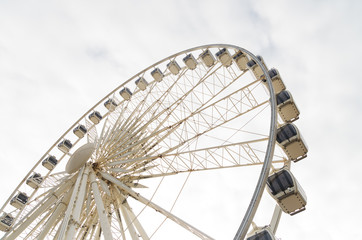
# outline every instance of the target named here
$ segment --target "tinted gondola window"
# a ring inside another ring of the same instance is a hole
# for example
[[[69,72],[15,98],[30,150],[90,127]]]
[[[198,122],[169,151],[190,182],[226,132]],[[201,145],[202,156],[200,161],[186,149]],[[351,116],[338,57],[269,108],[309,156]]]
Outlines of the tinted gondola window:
[[[281,171],[276,173],[268,177],[267,184],[273,195],[275,195],[290,188],[294,186],[293,180],[289,172],[285,170],[283,170]]]
[[[240,51],[232,57],[234,58],[232,59],[236,60],[241,56],[243,55],[243,52]]]
[[[73,146],[72,145],[70,141],[68,140],[63,140],[62,142],[58,144],[59,149],[60,148],[65,147],[69,149]]]
[[[116,107],[117,107],[117,103],[112,99],[108,99],[104,104],[104,105],[107,109],[112,110]]]
[[[218,57],[224,53],[226,52],[226,48],[221,49],[218,53],[217,51],[216,55]]]
[[[281,104],[288,100],[289,98],[290,100],[290,96],[288,92],[287,91],[283,91],[279,93],[276,98],[277,98],[277,105]]]
[[[43,179],[40,174],[36,173],[35,174],[28,179],[28,180],[32,180],[40,184],[41,183]]]
[[[269,232],[265,230],[261,232],[246,239],[249,240],[272,240],[272,238],[269,233]]]
[[[27,196],[24,194],[20,193],[17,198],[18,198],[19,201],[24,204],[28,201],[28,196]]]
[[[87,131],[86,127],[83,125],[79,125],[79,130],[83,132],[84,133],[88,132]]]
[[[49,162],[53,165],[56,165],[57,163],[57,159],[53,156],[51,156],[47,158],[48,162]]]
[[[40,178],[42,176],[40,174],[36,173],[33,175],[33,178]]]
[[[160,69],[158,68],[154,69],[151,73],[151,74],[154,78],[156,81],[161,81],[164,76]]]
[[[210,66],[214,65],[215,60],[213,56],[209,50],[208,50],[204,51],[204,52],[200,54],[200,56],[202,60],[207,67],[212,67]]]
[[[297,133],[297,132],[295,127],[291,124],[287,124],[283,129],[284,134],[287,135],[288,138],[290,138],[298,134]]]
[[[1,218],[1,222],[7,225],[7,226],[11,226],[13,222],[14,219],[12,219],[14,218],[8,215],[6,215],[2,220]]]
[[[287,140],[296,135],[297,135],[297,131],[293,125],[292,124],[288,124],[278,129],[277,136],[277,141],[278,143],[282,143],[283,141]]]
[[[253,60],[249,60],[251,61],[247,62],[247,66],[250,68],[251,68],[257,63]]]
[[[273,68],[269,70],[268,73],[270,77],[271,78],[272,78],[278,75],[278,73],[276,69]]]
[[[94,112],[96,117],[99,117],[97,118],[102,119],[102,115],[98,112],[96,112],[98,111]]]
[[[80,124],[79,128],[81,131],[85,133],[86,131],[87,133],[87,128],[86,130],[85,126],[81,125]]]

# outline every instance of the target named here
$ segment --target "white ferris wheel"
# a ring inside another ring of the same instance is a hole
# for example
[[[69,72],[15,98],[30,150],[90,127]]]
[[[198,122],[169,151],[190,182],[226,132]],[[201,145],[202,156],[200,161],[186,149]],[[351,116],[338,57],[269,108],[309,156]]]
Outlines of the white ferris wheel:
[[[268,69],[263,59],[240,47],[222,44],[216,44],[192,48],[163,59],[138,73],[108,94],[83,115],[56,141],[27,174],[0,209],[0,228],[3,239],[133,239],[159,239],[168,235],[168,239],[175,239],[179,232],[186,232],[187,239],[214,239],[190,222],[194,219],[185,219],[173,212],[173,207],[178,204],[190,176],[236,169],[241,173],[252,166],[259,166],[256,186],[245,214],[240,216],[240,227],[234,231],[236,240],[276,239],[275,234],[282,212],[293,215],[305,210],[306,196],[290,169],[292,164],[306,157],[307,147],[299,131],[293,122],[299,118],[299,111],[290,93],[286,88],[278,71],[274,68]],[[264,190],[277,202],[269,223],[253,223]],[[174,224],[176,232],[168,230],[167,222]],[[193,204],[195,208],[205,203],[196,200]],[[165,235],[159,235],[163,228],[167,230]],[[200,187],[208,183],[199,181]],[[194,210],[185,208],[184,212]]]

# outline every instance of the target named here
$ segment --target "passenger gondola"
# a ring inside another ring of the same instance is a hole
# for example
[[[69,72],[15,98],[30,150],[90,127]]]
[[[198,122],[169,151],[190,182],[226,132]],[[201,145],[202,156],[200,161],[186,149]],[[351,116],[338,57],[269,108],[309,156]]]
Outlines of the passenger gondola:
[[[35,173],[29,177],[26,181],[26,184],[34,189],[38,188],[42,182],[43,180],[43,179],[39,173]]]
[[[85,137],[84,136],[87,132],[87,130],[85,126],[80,124],[81,125],[78,125],[75,129],[74,127],[73,132],[77,137],[81,138]]]
[[[191,70],[192,70],[196,69],[197,63],[197,62],[193,55],[192,54],[188,54],[187,56],[183,58],[183,61],[187,67]]]
[[[222,49],[215,54],[216,56],[224,67],[228,67],[232,64],[232,60],[231,56],[229,52],[226,48],[224,48]]]
[[[119,92],[122,97],[126,100],[130,100],[130,99],[132,95],[132,91],[131,93],[130,89],[125,87],[126,88],[124,88]]]
[[[92,112],[89,116],[88,115],[89,120],[93,122],[94,124],[98,124],[102,119],[102,115],[97,111]]]
[[[58,144],[58,149],[65,153],[68,153],[69,151],[72,147],[72,143],[67,139],[64,140]]]
[[[139,89],[143,91],[147,88],[148,84],[148,82],[142,77],[138,78],[135,82],[135,83]]]
[[[247,57],[243,52],[239,51],[235,53],[232,57],[238,67],[241,71],[243,71],[247,70],[247,65],[248,59]]]
[[[164,75],[159,68],[155,68],[151,73],[151,74],[155,81],[160,82],[161,82],[164,76]]]
[[[178,63],[174,60],[170,61],[167,65],[167,67],[169,70],[173,75],[177,75],[180,72],[181,68]]]
[[[276,96],[278,113],[284,122],[292,122],[298,119],[300,114],[299,110],[294,101],[289,91],[285,90],[283,91],[282,91]]]
[[[204,51],[204,52],[200,54],[200,57],[204,64],[208,67],[210,67],[214,65],[215,61],[215,59],[209,50],[208,50]]]
[[[290,160],[296,162],[306,157],[307,155],[308,149],[306,144],[299,131],[295,125],[291,123],[287,123],[278,128],[277,133],[276,139],[278,144],[284,151]]]
[[[269,176],[267,180],[268,191],[270,194],[277,202],[283,211],[291,215],[296,214],[304,210],[307,202],[307,198],[303,190],[296,179],[290,171],[286,169],[281,169],[274,173]]]
[[[12,226],[14,222],[14,219],[11,214],[8,214],[4,212],[1,216],[0,219],[0,230],[4,232],[8,232]]]
[[[58,161],[55,157],[56,156],[51,156],[53,155],[49,156],[42,161],[42,165],[49,170],[55,169],[53,168],[57,165]]]
[[[26,193],[22,192],[20,192],[12,198],[10,202],[10,206],[11,205],[17,208],[18,209],[24,208],[22,207],[27,203],[29,198]]]
[[[117,105],[116,101],[114,99],[110,98],[104,103],[104,105],[108,110],[112,112],[113,111],[116,109]]]
[[[274,68],[273,68],[268,71],[268,74],[271,79],[275,95],[286,89],[285,85],[280,75],[278,70]],[[266,85],[266,79],[263,75],[263,80],[262,80]]]
[[[264,74],[264,73],[261,67],[252,59],[248,62],[247,61],[247,66],[254,74],[257,79],[260,79]],[[267,71],[267,67],[262,57],[260,56],[256,56],[257,58],[263,65],[266,69]]]

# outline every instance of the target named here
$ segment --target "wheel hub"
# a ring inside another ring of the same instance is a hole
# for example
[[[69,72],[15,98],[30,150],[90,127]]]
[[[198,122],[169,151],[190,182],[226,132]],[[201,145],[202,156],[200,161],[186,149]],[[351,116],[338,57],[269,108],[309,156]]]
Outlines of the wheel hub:
[[[66,166],[65,171],[69,174],[76,172],[79,169],[86,163],[91,156],[95,149],[95,147],[94,143],[87,143],[76,150],[72,155],[68,161],[67,165]]]

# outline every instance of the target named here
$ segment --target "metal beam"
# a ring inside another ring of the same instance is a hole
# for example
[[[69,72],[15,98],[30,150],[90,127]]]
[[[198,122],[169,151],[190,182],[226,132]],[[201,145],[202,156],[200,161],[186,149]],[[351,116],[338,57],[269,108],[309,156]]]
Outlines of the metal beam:
[[[209,236],[191,225],[176,216],[170,212],[166,210],[154,203],[152,201],[145,198],[138,193],[135,192],[116,178],[104,172],[100,172],[103,178],[104,178],[112,182],[125,191],[134,198],[140,202],[154,209],[155,210],[168,218],[195,235],[202,239],[214,239]]]
[[[120,208],[123,216],[127,225],[128,231],[132,239],[133,240],[139,240],[138,235],[133,225],[127,210],[124,205],[120,205]]]
[[[63,198],[56,208],[54,212],[48,220],[40,233],[37,238],[38,240],[42,240],[45,238],[49,231],[54,225],[54,224],[59,216],[63,213],[66,208],[67,204],[68,205],[71,195],[71,191],[69,191]]]
[[[89,171],[89,166],[86,166],[84,171],[79,189],[72,216],[70,223],[69,221],[69,226],[67,231],[66,234],[66,239],[69,240],[75,239],[74,238],[76,227],[79,227],[79,224],[82,207],[84,203],[84,199],[86,191],[87,184]]]
[[[131,217],[132,221],[132,222],[138,231],[141,236],[143,240],[149,240],[149,238],[146,232],[138,220],[138,219],[134,213],[132,209],[129,205],[126,199],[125,199],[123,204],[126,208],[130,217]]]
[[[71,215],[76,198],[78,194],[79,188],[84,170],[84,167],[83,167],[79,170],[76,182],[74,186],[71,198],[68,205],[67,204],[67,209],[61,225],[60,230],[58,235],[57,240],[64,240],[65,234],[68,227],[69,220]]]
[[[123,240],[126,240],[125,233],[121,216],[119,209],[120,209],[118,202],[119,198],[118,200],[117,194],[118,188],[117,188],[114,186],[113,185],[111,189],[112,191],[112,203],[114,207],[117,218],[117,219],[120,229],[122,237]]]
[[[96,204],[97,210],[99,216],[103,234],[105,240],[113,240],[109,221],[108,220],[105,208],[102,199],[99,189],[95,174],[93,170],[94,169],[91,169],[90,174],[91,187]]]
[[[130,219],[129,223],[126,224],[130,225],[130,224],[135,226],[139,234],[143,240],[149,240],[149,238],[146,232],[138,220],[137,216],[135,215],[126,198],[119,190],[119,188],[116,188],[117,196],[118,200],[119,198],[122,203],[121,205],[122,207],[124,206],[127,214]],[[135,230],[134,232],[136,232]],[[133,226],[132,227],[133,229]]]
[[[274,234],[275,234],[279,224],[282,213],[282,209],[280,208],[278,204],[276,204],[272,218],[270,223],[270,227],[273,233]]]

